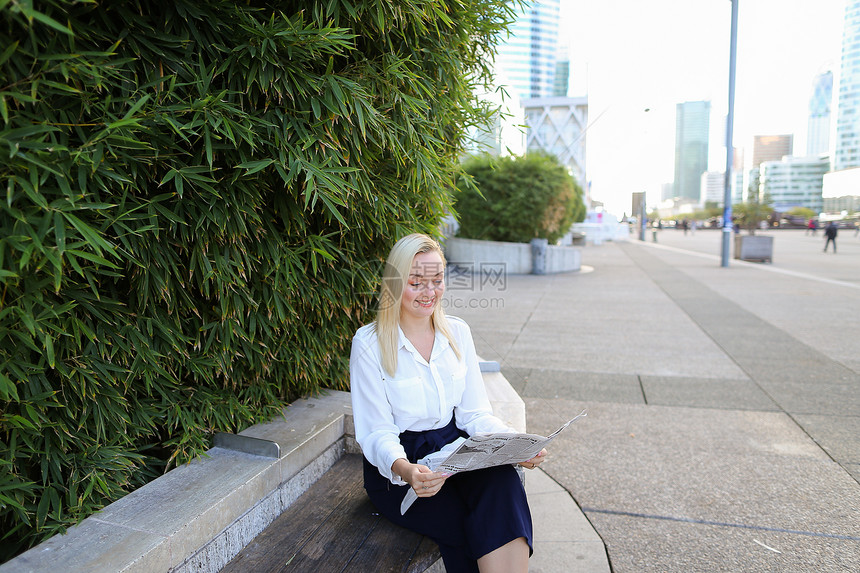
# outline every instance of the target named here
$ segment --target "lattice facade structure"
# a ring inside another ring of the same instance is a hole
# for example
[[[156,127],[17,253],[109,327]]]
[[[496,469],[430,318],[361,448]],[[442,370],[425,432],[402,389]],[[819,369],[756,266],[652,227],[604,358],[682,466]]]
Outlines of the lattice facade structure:
[[[563,164],[567,166],[583,190],[587,190],[586,167],[586,133],[588,118],[588,97],[550,97],[527,99],[522,101],[525,114],[526,134],[526,147],[528,151],[540,150],[555,156]]]

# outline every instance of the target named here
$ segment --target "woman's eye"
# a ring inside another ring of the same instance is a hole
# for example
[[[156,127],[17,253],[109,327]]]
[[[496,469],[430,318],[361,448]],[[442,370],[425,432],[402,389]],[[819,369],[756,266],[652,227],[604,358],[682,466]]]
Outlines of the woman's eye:
[[[419,288],[421,285],[421,283],[410,283],[410,287],[411,286],[414,288]]]
[[[435,280],[434,283],[435,285],[439,286],[443,284],[443,280]]]

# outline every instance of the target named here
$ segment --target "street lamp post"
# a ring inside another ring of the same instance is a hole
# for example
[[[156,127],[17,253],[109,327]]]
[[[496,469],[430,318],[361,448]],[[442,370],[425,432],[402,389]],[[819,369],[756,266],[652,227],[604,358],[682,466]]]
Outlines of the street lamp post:
[[[731,31],[729,77],[729,88],[726,139],[726,163],[724,187],[724,200],[722,246],[721,267],[729,267],[729,255],[732,226],[731,183],[733,159],[733,125],[736,59],[737,51],[737,38],[738,0],[731,0],[732,5],[731,16]]]

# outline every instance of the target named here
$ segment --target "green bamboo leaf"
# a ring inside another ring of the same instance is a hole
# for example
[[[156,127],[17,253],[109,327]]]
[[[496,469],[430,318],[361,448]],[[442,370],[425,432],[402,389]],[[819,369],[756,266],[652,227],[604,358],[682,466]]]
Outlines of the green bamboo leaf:
[[[0,96],[9,97],[20,102],[25,103],[36,103],[39,101],[37,99],[26,95],[16,91],[0,91]]]
[[[150,95],[146,94],[138,100],[135,103],[122,118],[123,120],[127,120],[131,118],[134,114],[138,112],[146,102],[150,99]]]
[[[36,516],[36,529],[38,530],[44,527],[46,519],[50,506],[50,497],[43,492],[41,498],[37,507]]]
[[[55,212],[53,217],[54,221],[54,230],[58,252],[62,255],[65,250],[65,224],[60,213]]]
[[[49,334],[45,333],[44,342],[45,356],[48,362],[49,366],[53,369],[55,368],[55,358],[53,342],[52,338]]]
[[[213,164],[213,152],[210,131],[207,125],[204,130],[204,143],[208,165],[211,168]]]
[[[71,223],[81,234],[84,238],[96,251],[101,256],[103,248],[113,255],[114,247],[104,239],[100,235],[97,231],[71,213],[62,213],[63,217]]]
[[[48,26],[66,34],[73,36],[75,34],[68,27],[64,26],[55,20],[46,15],[36,11],[26,3],[21,3],[20,5],[21,11],[30,19],[36,20]]]
[[[245,175],[250,175],[260,171],[271,165],[275,161],[272,159],[267,159],[263,160],[247,161],[242,163],[237,166],[239,168],[247,169]]]
[[[13,400],[17,402],[19,398],[15,384],[12,381],[7,375],[0,371],[0,398],[5,401]]]
[[[79,257],[84,259],[110,268],[118,270],[122,268],[101,256],[88,252],[75,249],[68,249],[65,255],[74,255],[74,257]]]

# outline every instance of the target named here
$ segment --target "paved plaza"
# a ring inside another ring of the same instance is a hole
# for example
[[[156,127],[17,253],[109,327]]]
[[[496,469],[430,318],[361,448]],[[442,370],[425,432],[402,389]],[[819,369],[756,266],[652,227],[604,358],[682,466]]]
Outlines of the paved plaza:
[[[588,414],[558,437],[542,469],[568,492],[603,541],[614,573],[669,572],[860,571],[860,239],[851,231],[840,231],[837,254],[823,253],[824,237],[786,230],[767,232],[775,238],[773,264],[749,263],[731,259],[728,268],[720,267],[721,231],[699,229],[695,234],[666,229],[644,242],[633,240],[582,246],[583,270],[575,273],[477,278],[469,288],[448,288],[448,313],[466,318],[472,328],[480,356],[501,362],[503,373],[526,401],[529,431],[545,434],[585,408]],[[535,547],[546,556],[554,550],[551,542]],[[589,571],[573,562],[560,571]]]

